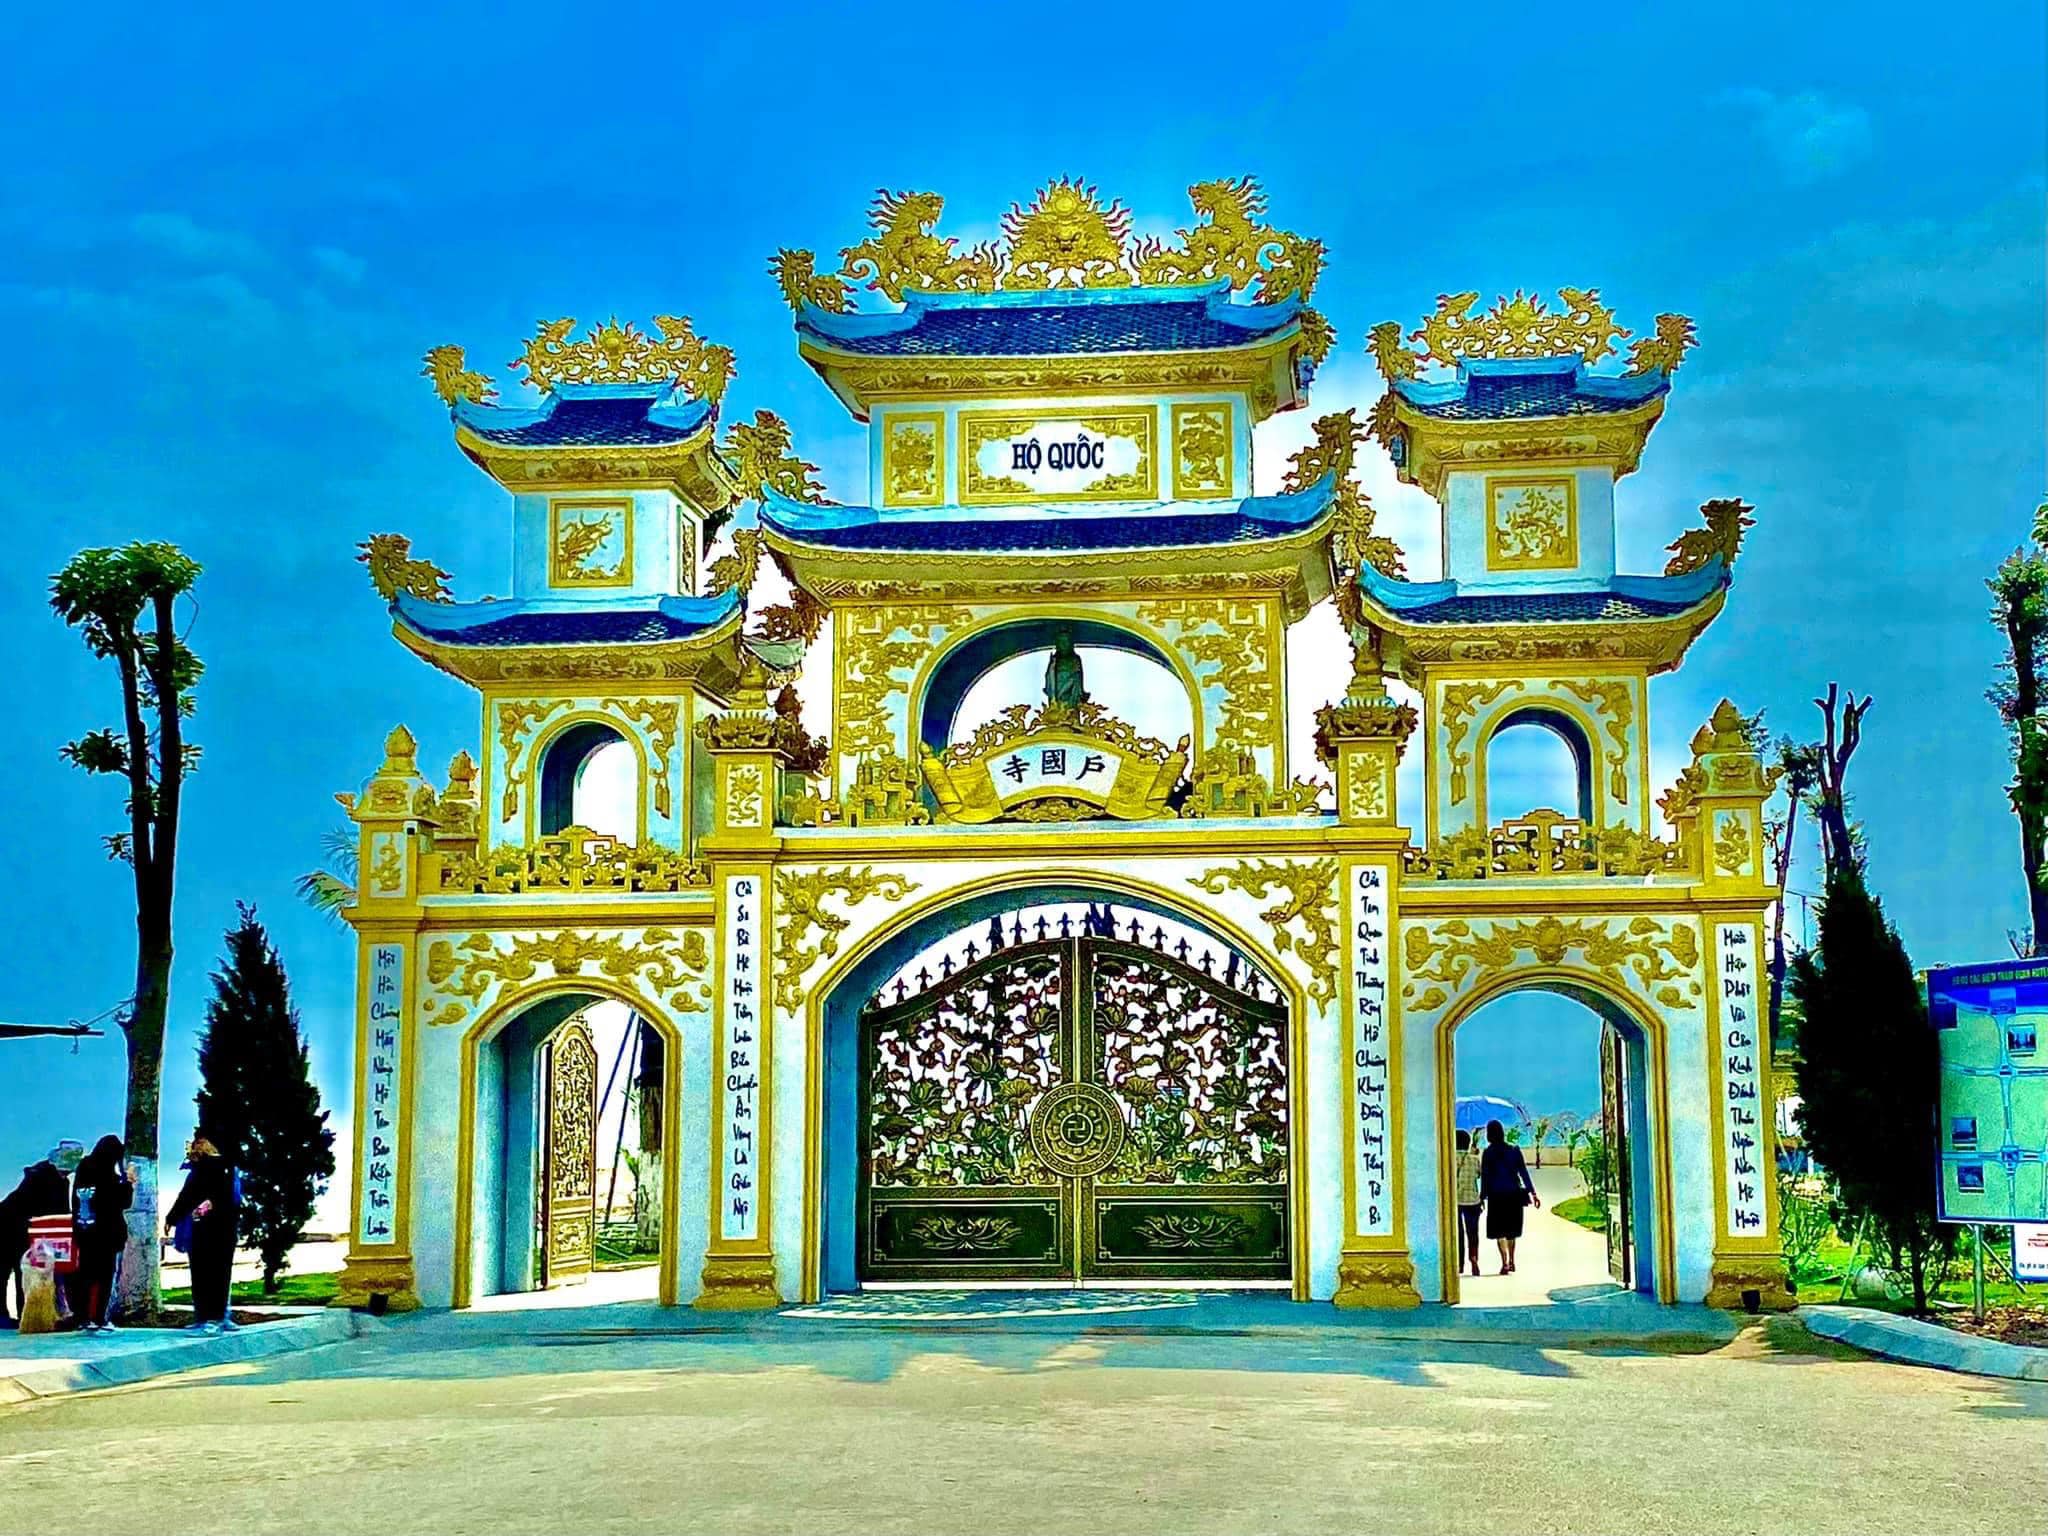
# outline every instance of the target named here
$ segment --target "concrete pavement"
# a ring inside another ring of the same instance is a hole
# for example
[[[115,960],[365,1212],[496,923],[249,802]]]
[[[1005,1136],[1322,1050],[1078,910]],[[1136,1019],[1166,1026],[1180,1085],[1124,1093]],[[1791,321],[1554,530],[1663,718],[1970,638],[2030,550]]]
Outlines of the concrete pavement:
[[[30,1336],[0,1333],[0,1405],[131,1384],[211,1366],[265,1358],[359,1337],[375,1325],[371,1319],[340,1309],[322,1308],[268,1322],[247,1324],[230,1333],[206,1335],[176,1329],[124,1328],[110,1334],[87,1335],[76,1331]]]
[[[395,1319],[353,1344],[0,1412],[1,1525],[44,1532],[321,1531],[741,1531],[1209,1532],[1380,1529],[1558,1531],[2013,1531],[2037,1524],[2039,1449],[2048,1433],[2048,1387],[1900,1368],[1813,1338],[1790,1319],[1757,1320],[1729,1340],[1564,1347],[1503,1339],[1404,1338],[1329,1326],[1296,1336],[1143,1329],[1091,1312],[1029,1326],[943,1318],[887,1325],[787,1318],[730,1328],[688,1311],[664,1313],[669,1332],[616,1334],[595,1320],[625,1308]]]

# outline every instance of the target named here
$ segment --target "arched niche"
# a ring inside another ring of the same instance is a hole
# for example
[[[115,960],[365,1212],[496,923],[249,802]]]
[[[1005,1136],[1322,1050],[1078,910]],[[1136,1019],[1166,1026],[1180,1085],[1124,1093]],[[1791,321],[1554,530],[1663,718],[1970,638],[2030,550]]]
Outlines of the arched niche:
[[[977,629],[942,653],[924,676],[911,701],[918,737],[924,751],[939,752],[953,739],[956,731],[982,722],[962,719],[962,706],[977,683],[1009,659],[1037,652],[1049,652],[1064,631],[1078,651],[1106,650],[1142,659],[1161,671],[1161,684],[1173,678],[1188,705],[1187,735],[1200,742],[1201,702],[1199,686],[1183,662],[1158,642],[1134,630],[1100,618],[1057,612],[1008,617]],[[1031,694],[1008,702],[1037,703],[1036,679]]]
[[[586,717],[566,724],[539,746],[535,833],[539,836],[555,836],[571,825],[583,826],[629,843],[642,840],[645,817],[642,809],[643,770],[638,745],[610,722]]]
[[[1529,704],[1506,712],[1491,726],[1481,746],[1476,775],[1479,789],[1478,824],[1485,828],[1540,808],[1564,811],[1590,826],[1599,824],[1599,807],[1595,789],[1596,763],[1589,726],[1568,709],[1547,704]],[[1502,737],[1510,736],[1509,753],[1501,753]],[[1507,777],[1521,782],[1513,787],[1499,782]]]

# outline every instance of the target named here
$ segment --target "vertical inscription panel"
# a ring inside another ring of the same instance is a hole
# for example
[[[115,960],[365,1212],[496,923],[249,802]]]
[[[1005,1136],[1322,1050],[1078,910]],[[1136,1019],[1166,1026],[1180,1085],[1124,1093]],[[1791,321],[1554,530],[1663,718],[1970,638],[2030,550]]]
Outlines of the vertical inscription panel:
[[[724,1036],[721,1069],[724,1114],[720,1176],[721,1206],[719,1233],[726,1242],[750,1242],[759,1234],[759,1154],[762,882],[757,874],[727,876],[723,918],[724,938],[721,990]]]
[[[1716,986],[1719,998],[1720,1036],[1716,1043],[1722,1091],[1722,1161],[1726,1202],[1726,1237],[1763,1238],[1767,1224],[1767,1180],[1772,1177],[1761,1098],[1763,1035],[1763,1018],[1758,1002],[1757,936],[1754,927],[1743,922],[1716,925]]]
[[[1388,875],[1381,866],[1365,865],[1350,869],[1348,958],[1351,970],[1351,1019],[1353,1122],[1353,1232],[1362,1237],[1385,1237],[1394,1234],[1390,1156],[1390,1042],[1387,1015],[1389,977],[1388,950]]]
[[[402,945],[378,944],[371,949],[362,1120],[359,1129],[357,1184],[359,1204],[356,1238],[358,1246],[390,1245],[396,1242],[395,1221],[401,1115],[401,1078],[404,1040],[405,952]]]

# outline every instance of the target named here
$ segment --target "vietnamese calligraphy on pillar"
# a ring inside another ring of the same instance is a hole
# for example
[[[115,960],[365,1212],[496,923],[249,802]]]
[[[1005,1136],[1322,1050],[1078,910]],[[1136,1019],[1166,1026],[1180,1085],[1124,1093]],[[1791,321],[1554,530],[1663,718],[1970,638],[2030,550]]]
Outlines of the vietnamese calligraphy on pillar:
[[[1387,944],[1387,872],[1379,866],[1360,866],[1352,871],[1350,962],[1352,967],[1354,1138],[1354,1231],[1361,1236],[1389,1236],[1393,1232],[1389,1126],[1390,1084],[1387,1020],[1388,976]]]
[[[723,1099],[725,1118],[720,1176],[722,1196],[720,1236],[727,1241],[753,1241],[758,1231],[760,981],[760,879],[751,875],[734,875],[727,878],[725,911],[726,937],[722,979],[724,1015]]]
[[[400,1089],[404,1023],[404,947],[378,944],[371,950],[367,1044],[361,1141],[358,1147],[359,1212],[357,1238],[360,1245],[383,1245],[395,1242],[398,1147],[402,1112]]]
[[[1767,1221],[1767,1180],[1773,1177],[1772,1150],[1766,1141],[1761,1102],[1761,1053],[1767,1049],[1757,991],[1756,931],[1748,924],[1724,924],[1717,927],[1717,942],[1721,1035],[1718,1045],[1723,1089],[1723,1162],[1727,1202],[1728,1236],[1757,1237],[1764,1235]]]

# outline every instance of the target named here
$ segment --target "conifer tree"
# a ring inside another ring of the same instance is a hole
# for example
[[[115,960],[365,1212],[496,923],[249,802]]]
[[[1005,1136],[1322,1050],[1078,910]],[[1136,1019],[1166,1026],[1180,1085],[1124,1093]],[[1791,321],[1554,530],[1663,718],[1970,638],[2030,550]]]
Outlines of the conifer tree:
[[[1939,1149],[1937,1046],[1907,953],[1854,863],[1831,874],[1820,909],[1817,945],[1792,961],[1791,992],[1801,1009],[1798,1122],[1814,1157],[1835,1179],[1843,1231],[1860,1226],[1885,1255],[1887,1268],[1911,1281],[1915,1312],[1926,1311],[1930,1279],[1953,1251],[1955,1232],[1935,1220]]]
[[[334,1170],[333,1134],[310,1077],[307,1053],[281,961],[251,906],[239,905],[240,923],[227,934],[227,954],[214,982],[199,1050],[201,1085],[196,1099],[200,1125],[242,1175],[241,1245],[260,1252],[265,1294],[275,1293],[278,1276]]]

